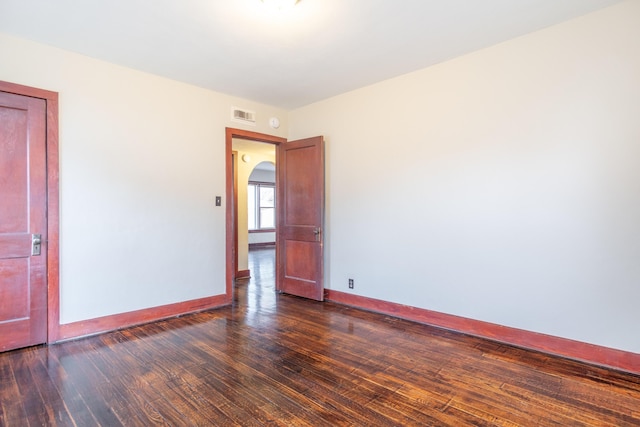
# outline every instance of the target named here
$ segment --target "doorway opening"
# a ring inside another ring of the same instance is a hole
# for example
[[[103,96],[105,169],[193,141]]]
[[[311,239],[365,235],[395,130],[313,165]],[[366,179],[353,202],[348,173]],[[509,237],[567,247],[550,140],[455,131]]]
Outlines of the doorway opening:
[[[279,137],[231,128],[226,128],[226,262],[226,298],[228,303],[233,303],[233,282],[243,271],[239,269],[239,184],[239,152],[234,149],[234,141],[252,141],[276,145],[276,192],[277,206],[275,210],[277,229],[275,256],[276,274],[275,289],[279,292],[320,301],[324,300],[324,256],[323,245],[324,237],[324,138],[320,136],[291,141]]]
[[[275,289],[275,260],[276,256],[275,239],[276,229],[275,204],[270,205],[268,201],[271,190],[275,202],[276,176],[276,147],[287,139],[265,134],[236,129],[227,128],[226,137],[226,150],[227,166],[226,170],[227,218],[227,249],[226,294],[230,303],[233,298],[233,285],[236,280],[248,281],[251,276],[272,277]],[[261,257],[253,257],[250,262],[249,249],[250,245],[263,251]],[[253,206],[249,206],[249,191],[254,191]],[[262,191],[264,204],[259,200]],[[274,270],[269,274],[265,269]],[[253,223],[250,228],[249,224],[250,218]],[[251,219],[249,213],[250,207],[252,211]],[[250,180],[254,186],[249,185]],[[249,228],[254,229],[250,233]],[[255,271],[251,272],[252,267]]]
[[[251,253],[261,249],[275,249],[276,237],[276,145],[233,138],[233,151],[239,160],[237,166],[235,193],[237,194],[237,231],[238,235],[236,283],[250,278],[254,285],[259,284],[259,277],[255,274],[260,265],[251,266]],[[275,264],[271,264],[273,271],[268,276],[275,277]]]

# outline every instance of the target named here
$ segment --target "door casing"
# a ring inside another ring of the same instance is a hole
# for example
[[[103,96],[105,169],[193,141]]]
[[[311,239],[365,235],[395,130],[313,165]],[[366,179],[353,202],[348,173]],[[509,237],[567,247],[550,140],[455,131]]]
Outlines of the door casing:
[[[226,274],[226,295],[228,304],[232,301],[233,293],[233,281],[236,274],[238,266],[237,249],[238,242],[237,229],[237,206],[236,195],[234,189],[237,184],[235,181],[234,170],[237,166],[233,164],[234,159],[233,152],[233,139],[236,138],[278,145],[287,141],[288,139],[271,135],[234,128],[226,128],[226,152],[225,156],[226,162]]]

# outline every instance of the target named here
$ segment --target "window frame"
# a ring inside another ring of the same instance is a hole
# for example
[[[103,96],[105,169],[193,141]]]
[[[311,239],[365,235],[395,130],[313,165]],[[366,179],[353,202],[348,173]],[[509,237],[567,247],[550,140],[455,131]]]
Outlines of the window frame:
[[[248,183],[248,186],[254,185],[257,189],[254,194],[255,200],[254,204],[255,208],[255,213],[254,213],[258,227],[253,229],[252,228],[248,228],[249,233],[255,233],[272,232],[276,231],[277,218],[276,217],[276,206],[277,202],[276,197],[276,186],[275,182],[255,181],[250,180]],[[261,209],[263,209],[260,203],[260,187],[267,187],[273,189],[274,198],[273,207],[265,207],[273,210],[274,214],[274,227],[264,228],[260,228],[259,226],[261,222]]]

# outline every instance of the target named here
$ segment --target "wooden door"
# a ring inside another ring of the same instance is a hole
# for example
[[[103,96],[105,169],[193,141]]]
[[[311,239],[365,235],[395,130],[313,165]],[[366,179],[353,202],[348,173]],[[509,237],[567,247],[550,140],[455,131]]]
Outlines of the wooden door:
[[[324,142],[322,137],[315,137],[281,144],[277,148],[277,198],[276,202],[278,213],[277,236],[277,280],[276,287],[278,291],[320,301],[324,299],[323,273],[324,177]]]
[[[46,342],[47,324],[47,280],[46,261],[47,245],[46,212],[46,100],[0,92],[0,352]],[[40,255],[32,255],[32,241],[34,233],[41,235]]]

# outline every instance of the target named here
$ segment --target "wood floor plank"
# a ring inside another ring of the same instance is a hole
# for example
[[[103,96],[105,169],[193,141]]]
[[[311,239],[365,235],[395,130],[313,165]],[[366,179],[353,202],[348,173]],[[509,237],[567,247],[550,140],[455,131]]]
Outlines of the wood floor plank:
[[[73,384],[77,391],[82,397],[92,415],[101,426],[121,426],[125,425],[119,416],[118,409],[123,399],[115,388],[109,384],[109,380],[96,369],[91,360],[100,349],[99,337],[94,337],[89,340],[83,340],[86,345],[86,352],[74,353],[68,353],[60,352],[59,359],[68,378],[73,378]],[[79,342],[70,343],[69,347],[82,344]]]
[[[48,380],[57,388],[67,410],[72,419],[72,425],[80,426],[91,425],[99,425],[77,388],[73,377],[69,377],[63,366],[58,359],[57,352],[63,347],[57,346],[49,346],[46,368]]]
[[[51,381],[49,374],[51,366],[45,366],[43,359],[36,359],[32,365],[30,365],[31,375],[41,397],[43,409],[47,412],[47,417],[50,421],[48,425],[54,426],[57,425],[64,426],[75,425],[72,419],[66,402],[55,382]]]
[[[353,402],[358,403],[397,421],[411,419],[414,423],[429,424],[434,422],[433,407],[428,407],[423,403],[428,400],[432,405],[434,401],[437,406],[444,406],[444,399],[441,403],[434,399],[426,399],[419,403],[413,401],[414,409],[400,398],[396,391],[403,385],[405,381],[399,381],[382,385],[380,380],[381,370],[388,365],[382,364],[378,361],[370,363],[361,361],[357,363],[359,369],[355,370],[348,364],[340,364],[340,357],[332,351],[332,357],[324,359],[302,358],[297,364],[299,370],[312,371],[314,382],[333,384],[344,388],[340,392],[342,396]],[[333,364],[333,369],[323,370],[329,363]],[[420,411],[429,409],[431,415],[426,415]],[[402,407],[404,412],[396,411],[397,407]],[[387,396],[393,396],[392,400],[384,398]],[[327,371],[331,372],[331,376],[327,377]],[[335,377],[337,373],[341,374],[339,378]]]
[[[122,331],[123,340],[128,344],[121,353],[122,360],[127,360],[138,367],[137,373],[124,387],[137,397],[133,399],[145,408],[139,416],[143,420],[139,425],[144,426],[152,423],[174,425],[208,425],[212,423],[212,419],[208,417],[207,413],[210,408],[201,406],[197,399],[193,400],[193,396],[185,395],[180,389],[179,384],[183,379],[181,375],[182,369],[181,364],[173,361],[173,367],[167,367],[167,362],[162,362],[167,357],[158,357],[158,355],[166,356],[166,352],[162,353],[162,347],[167,344],[163,341],[159,348],[155,340],[148,349],[144,344],[144,334],[138,334],[139,330]],[[153,360],[153,364],[140,364],[139,360]],[[137,337],[128,341],[128,335]],[[148,339],[153,340],[153,334],[149,334]],[[158,383],[158,388],[153,384]]]
[[[16,358],[13,362],[13,372],[19,393],[20,398],[23,403],[26,415],[25,424],[34,426],[51,425],[55,425],[55,418],[51,418],[52,411],[47,409],[51,407],[52,402],[45,402],[39,391],[32,373],[32,366],[38,363],[38,358],[40,354],[35,348],[31,348],[24,353],[24,357]]]
[[[7,352],[0,359],[0,406],[1,410],[0,425],[9,427],[15,425],[17,426],[22,424],[22,420],[26,420],[27,416],[24,406],[23,401],[20,397],[20,391],[13,372],[13,364],[16,359],[22,357],[24,350],[21,351]]]
[[[247,349],[247,352],[253,352],[254,356],[248,358],[245,362],[251,365],[257,372],[261,372],[264,376],[264,380],[271,386],[283,393],[289,394],[293,398],[301,399],[301,395],[310,397],[322,391],[317,400],[312,399],[304,407],[311,403],[321,402],[324,406],[316,407],[314,411],[322,411],[324,416],[333,419],[334,424],[345,422],[351,423],[355,420],[348,418],[349,408],[354,402],[335,392],[337,383],[333,377],[328,382],[326,378],[310,377],[309,372],[304,373],[303,362],[297,364],[292,361],[292,352],[288,349],[287,354],[279,353],[272,348],[268,351],[272,356],[275,351],[279,357],[275,359],[276,365],[270,365],[269,354],[260,353],[261,346],[252,346],[253,350]],[[342,408],[343,416],[347,416],[345,420],[336,420],[336,407]],[[373,412],[368,414],[370,418],[375,419],[378,415]],[[380,423],[388,420],[381,418]],[[306,365],[308,372],[311,365]]]
[[[152,403],[146,397],[145,393],[147,385],[143,380],[142,374],[147,370],[141,368],[137,362],[127,353],[125,348],[118,347],[118,351],[112,351],[109,345],[93,359],[94,364],[100,371],[118,391],[123,400],[120,406],[116,411],[119,419],[126,425],[175,425],[180,422],[184,423],[186,419],[183,415],[177,414],[166,407],[158,409],[158,403]],[[108,342],[106,335],[103,342]]]
[[[609,387],[600,382],[592,381],[585,381],[581,378],[569,377],[560,377],[552,371],[547,373],[542,365],[534,371],[528,365],[511,364],[499,366],[501,373],[496,372],[497,367],[489,373],[494,376],[504,375],[505,384],[500,389],[505,390],[512,386],[534,391],[539,398],[547,397],[550,401],[558,401],[558,405],[550,402],[548,406],[557,408],[555,413],[566,413],[570,419],[575,419],[576,416],[582,418],[584,422],[593,422],[592,418],[587,415],[597,410],[599,421],[612,423],[614,425],[621,420],[623,421],[631,415],[640,397],[637,391],[631,396],[620,395],[616,401],[609,400],[606,393]],[[473,378],[479,372],[461,368],[457,371],[465,378]],[[593,409],[572,415],[568,409],[573,406]],[[483,369],[484,364],[477,364],[478,369]],[[516,368],[522,366],[521,370]]]
[[[286,415],[281,414],[282,419],[300,425],[308,425],[306,421],[298,418],[298,414],[305,412],[306,405],[301,401],[303,394],[291,393],[286,384],[273,381],[269,376],[261,371],[264,365],[250,366],[237,360],[232,364],[208,364],[201,368],[209,373],[206,378],[213,382],[213,386],[227,397],[232,404],[249,412],[253,411],[255,407],[264,408],[274,404],[283,410]],[[271,420],[271,416],[260,413],[254,413],[254,417],[263,423]],[[228,356],[223,353],[218,353],[216,359],[224,362]],[[299,399],[290,399],[293,394]],[[312,422],[314,415],[309,417]],[[217,352],[211,349],[212,354]],[[313,402],[304,402],[311,405]]]

